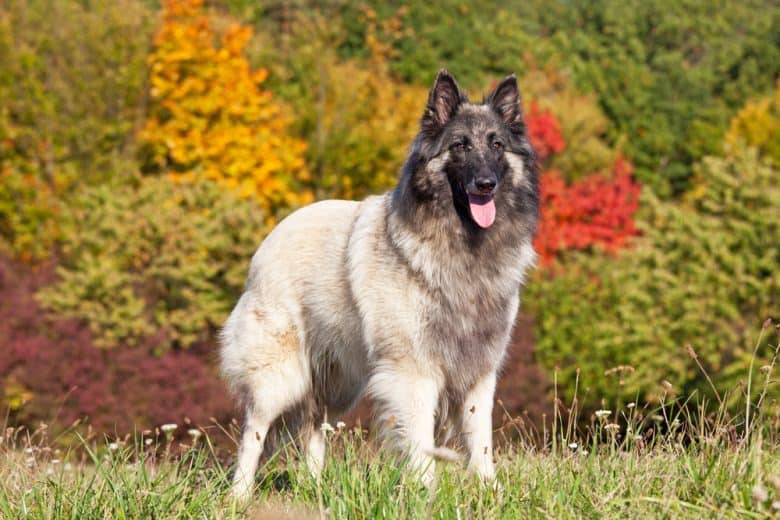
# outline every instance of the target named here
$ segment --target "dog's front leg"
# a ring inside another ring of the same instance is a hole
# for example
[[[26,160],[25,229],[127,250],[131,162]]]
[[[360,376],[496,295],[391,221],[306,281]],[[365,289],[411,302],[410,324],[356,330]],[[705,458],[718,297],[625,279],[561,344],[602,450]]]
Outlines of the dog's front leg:
[[[414,373],[408,373],[397,370],[381,370],[374,374],[370,383],[370,393],[380,406],[381,414],[381,427],[387,430],[408,454],[411,468],[426,486],[432,483],[435,472],[435,465],[432,455],[434,451],[434,437],[435,417],[441,385],[434,378]]]
[[[496,382],[496,373],[491,373],[479,380],[472,390],[466,396],[462,413],[463,422],[462,427],[469,455],[469,466],[482,478],[486,481],[493,481],[495,477],[492,448],[492,416],[493,400]]]

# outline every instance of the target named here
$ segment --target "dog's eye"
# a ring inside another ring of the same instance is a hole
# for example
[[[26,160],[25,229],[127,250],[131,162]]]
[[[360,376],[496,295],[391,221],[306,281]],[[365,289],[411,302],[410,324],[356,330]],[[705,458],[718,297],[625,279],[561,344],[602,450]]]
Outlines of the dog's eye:
[[[503,150],[504,146],[502,142],[495,140],[497,141],[493,141],[491,146],[492,146],[493,149],[498,151]]]

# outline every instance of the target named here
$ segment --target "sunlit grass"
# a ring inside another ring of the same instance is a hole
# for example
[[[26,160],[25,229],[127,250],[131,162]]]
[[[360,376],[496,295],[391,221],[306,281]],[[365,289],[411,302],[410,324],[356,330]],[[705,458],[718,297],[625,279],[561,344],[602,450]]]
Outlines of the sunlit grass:
[[[620,408],[600,410],[590,416],[590,427],[578,428],[577,406],[559,407],[548,431],[533,433],[518,419],[509,418],[495,436],[501,445],[496,451],[498,487],[487,486],[462,469],[460,462],[440,463],[431,489],[423,487],[404,470],[403,463],[384,450],[360,428],[338,427],[328,433],[329,455],[321,479],[313,479],[291,448],[265,462],[259,471],[254,498],[250,504],[237,504],[228,497],[232,459],[223,454],[236,451],[228,437],[236,432],[233,426],[220,436],[188,431],[178,443],[172,442],[178,427],[139,433],[135,438],[107,441],[88,434],[66,448],[56,439],[49,439],[47,426],[33,431],[7,427],[0,443],[0,517],[5,518],[402,518],[567,518],[571,517],[768,518],[780,516],[780,419],[766,398],[776,366],[774,362],[747,377],[756,392],[742,394],[743,403],[729,414],[722,404],[709,414],[690,396],[685,400],[665,395],[655,404],[630,403]]]

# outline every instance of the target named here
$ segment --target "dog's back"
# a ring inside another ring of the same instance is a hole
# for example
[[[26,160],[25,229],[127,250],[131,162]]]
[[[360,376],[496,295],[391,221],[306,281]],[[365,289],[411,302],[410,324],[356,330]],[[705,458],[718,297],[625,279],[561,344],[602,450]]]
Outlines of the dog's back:
[[[234,391],[245,404],[250,405],[262,397],[265,403],[270,397],[255,395],[259,389],[276,388],[281,394],[274,400],[281,409],[291,406],[311,392],[311,378],[301,376],[310,373],[319,356],[325,355],[316,345],[349,344],[360,339],[360,325],[354,315],[345,263],[350,232],[361,202],[329,200],[317,203],[296,211],[281,222],[265,240],[252,259],[245,291],[226,323],[222,333],[221,361],[223,373]],[[269,385],[269,380],[278,380],[278,385]]]

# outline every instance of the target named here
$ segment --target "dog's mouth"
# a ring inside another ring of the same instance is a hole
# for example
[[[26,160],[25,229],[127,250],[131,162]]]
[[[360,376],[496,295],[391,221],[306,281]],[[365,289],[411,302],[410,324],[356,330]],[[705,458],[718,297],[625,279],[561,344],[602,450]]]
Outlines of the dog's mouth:
[[[470,213],[472,218],[478,226],[484,229],[488,228],[495,222],[496,212],[494,197],[492,194],[483,195],[479,194],[467,193]]]

